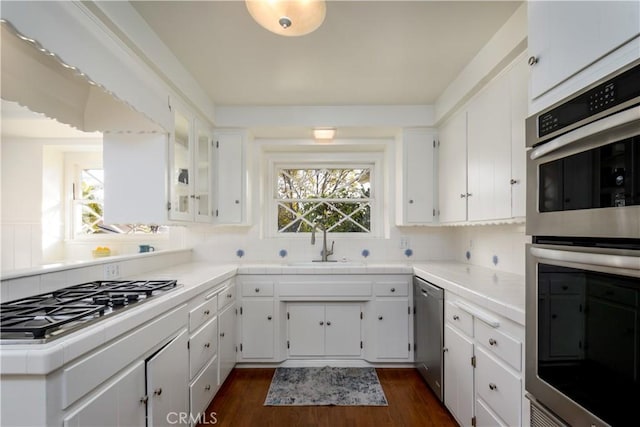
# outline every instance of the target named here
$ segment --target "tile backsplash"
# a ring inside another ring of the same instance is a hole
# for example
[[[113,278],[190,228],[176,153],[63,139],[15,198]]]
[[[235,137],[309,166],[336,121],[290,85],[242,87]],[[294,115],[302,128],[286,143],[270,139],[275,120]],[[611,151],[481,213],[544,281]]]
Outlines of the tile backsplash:
[[[189,262],[192,258],[192,253],[190,249],[146,254],[130,257],[115,257],[94,262],[90,262],[77,266],[61,266],[54,271],[39,273],[35,272],[31,274],[13,278],[9,277],[0,282],[0,301],[4,302],[37,294],[54,291],[63,287],[92,281],[105,279],[105,266],[117,263],[119,275],[113,279],[141,274],[155,270]]]

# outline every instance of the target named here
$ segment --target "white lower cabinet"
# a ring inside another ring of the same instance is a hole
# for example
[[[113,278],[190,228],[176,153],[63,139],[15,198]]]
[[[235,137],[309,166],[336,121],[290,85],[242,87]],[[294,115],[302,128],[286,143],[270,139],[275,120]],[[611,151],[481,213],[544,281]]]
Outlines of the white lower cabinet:
[[[236,315],[237,311],[235,302],[225,308],[219,315],[219,343],[218,347],[219,351],[218,364],[218,386],[221,386],[236,364],[236,359],[237,349],[235,337],[236,337]]]
[[[527,407],[524,403],[523,356],[524,327],[494,313],[486,311],[447,291],[445,295],[444,360],[445,371],[444,378],[444,403],[461,426],[520,426],[528,424],[528,418],[525,413]]]
[[[242,327],[241,345],[240,349],[243,359],[270,359],[274,357],[274,338],[275,334],[274,319],[274,303],[273,298],[259,299],[255,298],[247,298],[242,301],[240,312]]]
[[[289,303],[287,307],[288,348],[290,357],[334,356],[339,357],[360,357],[362,349],[361,326],[362,310],[360,304],[346,303],[319,304],[311,303]]]
[[[139,426],[145,424],[145,406],[144,402],[145,390],[145,361],[140,361],[120,375],[104,389],[64,419],[63,426],[68,427],[95,427],[108,425],[115,426]]]
[[[188,413],[189,405],[187,392],[188,388],[188,370],[186,360],[188,360],[188,332],[185,330],[146,362],[146,386],[148,398],[147,415],[148,425],[159,426],[172,425],[172,414]]]
[[[474,369],[472,365],[473,351],[473,340],[447,323],[444,329],[444,341],[445,345],[444,360],[444,403],[461,426],[471,426],[473,417],[474,393],[473,383],[474,375]]]
[[[377,336],[376,343],[376,356],[380,359],[405,359],[409,357],[410,351],[409,329],[410,315],[408,298],[399,298],[397,299],[387,299],[383,300],[379,299],[374,302],[375,308],[375,312],[376,332]]]

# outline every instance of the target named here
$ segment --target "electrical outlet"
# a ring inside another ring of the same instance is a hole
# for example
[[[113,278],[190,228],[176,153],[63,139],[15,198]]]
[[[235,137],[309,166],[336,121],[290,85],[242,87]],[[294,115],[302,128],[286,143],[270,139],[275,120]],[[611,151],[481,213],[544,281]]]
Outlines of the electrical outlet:
[[[409,248],[409,238],[407,237],[401,237],[400,240],[400,249],[405,249]]]
[[[106,264],[104,267],[104,276],[105,280],[111,280],[119,278],[120,274],[120,270],[119,265],[120,264],[114,263],[110,264]]]

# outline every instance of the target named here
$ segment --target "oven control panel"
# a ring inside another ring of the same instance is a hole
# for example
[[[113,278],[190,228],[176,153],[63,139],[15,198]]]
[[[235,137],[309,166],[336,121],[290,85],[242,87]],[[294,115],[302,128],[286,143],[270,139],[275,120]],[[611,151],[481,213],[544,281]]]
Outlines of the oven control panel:
[[[587,90],[539,115],[537,119],[537,133],[539,138],[549,135],[602,112],[637,98],[640,103],[640,64]]]

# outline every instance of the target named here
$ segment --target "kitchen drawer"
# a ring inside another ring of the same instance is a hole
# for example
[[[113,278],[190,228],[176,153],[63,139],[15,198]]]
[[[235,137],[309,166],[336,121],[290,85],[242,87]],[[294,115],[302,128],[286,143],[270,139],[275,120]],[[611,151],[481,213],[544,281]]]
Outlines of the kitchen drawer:
[[[584,291],[584,284],[581,279],[575,277],[567,274],[567,275],[558,274],[557,277],[555,276],[550,280],[549,289],[550,293],[556,295],[569,295],[582,294]]]
[[[218,310],[221,311],[225,307],[231,303],[236,300],[236,286],[231,281],[229,285],[222,289],[218,295]]]
[[[209,299],[197,306],[189,312],[189,328],[190,332],[192,332],[199,328],[204,323],[211,319],[216,315],[217,307],[217,296],[213,294]]]
[[[375,284],[375,296],[400,296],[404,297],[408,296],[408,292],[409,286],[407,282],[381,282]]]
[[[461,309],[453,302],[448,301],[445,305],[445,321],[461,330],[470,337],[473,337],[473,316],[465,311]]]
[[[613,286],[603,281],[601,283],[596,279],[591,279],[588,295],[591,298],[596,298],[616,303],[634,308],[638,303],[636,300],[637,291],[633,289],[620,287],[621,286]]]
[[[189,390],[191,414],[195,415],[199,413],[203,413],[207,408],[217,391],[217,357],[207,363],[206,367],[194,381],[190,385]]]
[[[476,347],[476,395],[486,402],[492,411],[496,413],[508,426],[516,426],[521,424],[520,415],[521,414],[522,394],[521,378],[513,374],[503,365],[494,359],[481,347]]]
[[[274,288],[273,282],[269,281],[251,281],[242,283],[242,297],[250,297],[273,296]]]
[[[498,328],[494,328],[481,321],[475,321],[475,335],[477,342],[486,347],[487,351],[503,360],[519,372],[522,368],[521,364],[522,356],[522,343],[518,340],[504,333]]]
[[[203,327],[190,337],[189,346],[190,378],[193,378],[209,360],[217,354],[217,317],[214,318],[203,326]]]
[[[476,427],[509,427],[493,413],[482,400],[478,399],[477,398],[475,407],[476,423]]]

